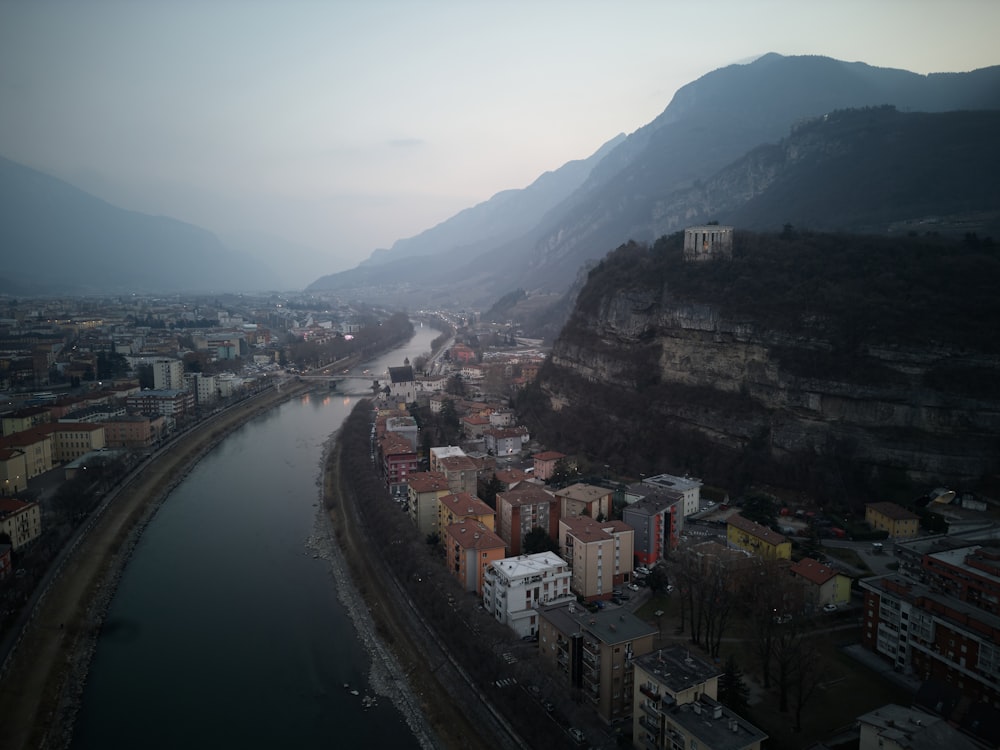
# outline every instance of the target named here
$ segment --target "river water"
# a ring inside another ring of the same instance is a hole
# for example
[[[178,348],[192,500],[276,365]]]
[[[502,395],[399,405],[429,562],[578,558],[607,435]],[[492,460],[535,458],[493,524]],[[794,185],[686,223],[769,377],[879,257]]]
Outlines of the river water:
[[[237,429],[203,459],[164,502],[137,545],[112,599],[88,676],[72,742],[73,750],[155,748],[329,748],[374,747],[417,748],[421,746],[396,704],[394,683],[366,647],[371,635],[357,630],[351,616],[352,591],[342,585],[343,572],[330,553],[332,539],[321,513],[319,477],[324,443],[384,369],[426,352],[438,332],[425,326],[404,346],[353,371],[357,378],[339,385],[339,392],[315,392],[289,402]]]

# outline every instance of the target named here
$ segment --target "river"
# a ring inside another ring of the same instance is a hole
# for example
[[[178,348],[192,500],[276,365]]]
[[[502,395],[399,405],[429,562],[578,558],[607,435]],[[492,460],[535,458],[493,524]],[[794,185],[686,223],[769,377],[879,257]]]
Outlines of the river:
[[[329,546],[334,543],[322,513],[319,482],[324,443],[384,369],[429,351],[437,330],[419,326],[408,344],[351,372],[358,377],[341,384],[338,392],[314,392],[288,402],[236,430],[209,453],[171,493],[144,532],[120,580],[97,643],[71,745],[74,750],[132,748],[255,748],[422,747],[394,700],[399,691],[367,646],[372,634],[358,631],[350,611],[358,603]]]

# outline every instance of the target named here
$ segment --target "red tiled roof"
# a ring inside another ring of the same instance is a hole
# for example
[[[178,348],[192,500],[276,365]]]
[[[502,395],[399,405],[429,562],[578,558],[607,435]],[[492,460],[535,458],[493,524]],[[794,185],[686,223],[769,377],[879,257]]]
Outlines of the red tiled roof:
[[[838,575],[834,570],[816,560],[807,557],[792,565],[790,569],[792,573],[796,574],[817,585],[821,585]]]

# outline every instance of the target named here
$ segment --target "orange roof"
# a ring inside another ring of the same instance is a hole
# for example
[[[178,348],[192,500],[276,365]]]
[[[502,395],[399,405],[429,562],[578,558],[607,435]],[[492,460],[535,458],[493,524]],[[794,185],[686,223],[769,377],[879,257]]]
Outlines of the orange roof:
[[[893,520],[918,520],[918,516],[895,503],[889,502],[880,502],[876,503],[870,503],[865,506]]]
[[[447,478],[442,472],[417,472],[409,475],[407,479],[407,485],[417,493],[434,492],[450,489]]]
[[[539,485],[527,482],[523,482],[508,491],[497,493],[497,499],[498,507],[501,501],[516,507],[523,505],[534,505],[545,503],[558,502],[558,498]]]
[[[451,524],[446,528],[446,535],[454,539],[457,544],[465,549],[506,549],[505,542],[494,532],[490,530],[482,523],[474,520],[467,519],[457,523]]]
[[[466,492],[460,492],[443,496],[439,499],[439,503],[447,508],[456,516],[460,517],[469,516],[494,515],[493,509],[487,504],[478,498]]]
[[[556,451],[547,451],[533,455],[533,460],[544,461],[555,461],[566,457],[566,455]]]
[[[806,557],[791,566],[791,572],[804,578],[817,585],[822,585],[837,575],[837,573],[827,566],[811,558]]]

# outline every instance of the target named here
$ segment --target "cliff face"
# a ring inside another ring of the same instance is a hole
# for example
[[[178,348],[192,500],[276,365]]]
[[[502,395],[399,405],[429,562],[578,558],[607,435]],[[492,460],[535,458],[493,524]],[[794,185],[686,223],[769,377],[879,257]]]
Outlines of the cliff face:
[[[723,280],[717,294],[689,293],[655,254],[671,254],[670,247],[631,250],[648,256],[639,266],[640,272],[613,273],[614,257],[593,274],[571,319],[554,348],[542,385],[555,412],[586,411],[590,420],[619,435],[613,442],[622,467],[638,472],[644,467],[695,471],[723,484],[735,481],[734,472],[749,480],[781,481],[794,486],[838,480],[830,475],[846,471],[859,489],[903,476],[918,484],[939,483],[968,486],[997,471],[1000,454],[1000,401],[990,384],[1000,370],[995,334],[973,319],[967,325],[982,327],[981,347],[969,346],[977,337],[956,336],[952,341],[929,327],[922,342],[919,328],[904,336],[865,321],[850,309],[839,315],[801,308],[783,319],[780,310],[763,306],[759,313],[726,299],[741,294],[731,286],[740,270],[706,271]],[[692,439],[715,459],[693,457],[690,446]],[[598,450],[594,445],[581,444],[579,450]]]

